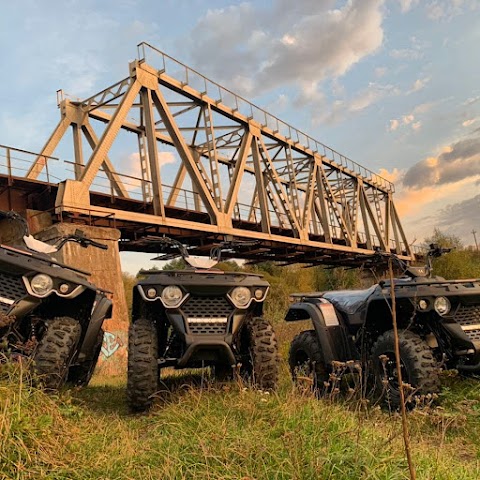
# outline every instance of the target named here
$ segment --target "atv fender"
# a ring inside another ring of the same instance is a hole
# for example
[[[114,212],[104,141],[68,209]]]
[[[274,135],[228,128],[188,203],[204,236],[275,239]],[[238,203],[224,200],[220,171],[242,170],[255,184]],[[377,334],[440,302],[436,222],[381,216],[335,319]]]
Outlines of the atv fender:
[[[101,295],[98,295],[92,313],[91,319],[79,350],[78,361],[80,363],[85,360],[91,350],[94,346],[99,332],[102,326],[103,322],[106,318],[111,318],[112,312],[112,303],[110,299]]]
[[[318,338],[324,358],[325,364],[330,365],[332,361],[341,361],[356,360],[358,356],[348,338],[345,328],[341,323],[334,307],[331,303],[323,299],[318,299],[315,303],[305,302],[299,302],[291,305],[285,319],[288,322],[306,320],[311,319]]]

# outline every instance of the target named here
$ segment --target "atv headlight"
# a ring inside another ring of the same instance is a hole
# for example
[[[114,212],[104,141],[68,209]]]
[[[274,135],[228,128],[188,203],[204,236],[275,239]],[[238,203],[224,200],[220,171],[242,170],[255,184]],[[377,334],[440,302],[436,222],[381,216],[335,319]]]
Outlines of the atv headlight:
[[[44,296],[48,294],[53,288],[53,281],[51,277],[45,274],[38,274],[32,278],[30,283],[33,293],[40,296]]]
[[[436,298],[434,304],[435,311],[440,315],[442,316],[446,315],[450,311],[451,307],[450,301],[445,297],[441,296]]]
[[[421,310],[427,310],[427,309],[429,305],[427,300],[424,299],[420,299],[418,303],[418,308]]]
[[[237,308],[245,308],[249,303],[251,299],[251,293],[249,288],[245,287],[237,287],[232,290],[230,297],[232,301]]]
[[[161,299],[165,307],[178,307],[183,299],[183,291],[177,286],[171,285],[164,288],[161,295]]]

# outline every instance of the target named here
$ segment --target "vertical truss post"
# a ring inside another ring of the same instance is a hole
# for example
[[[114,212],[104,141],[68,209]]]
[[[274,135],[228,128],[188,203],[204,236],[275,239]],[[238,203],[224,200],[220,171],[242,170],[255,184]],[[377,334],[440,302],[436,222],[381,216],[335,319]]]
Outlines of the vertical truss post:
[[[78,124],[72,123],[73,134],[74,152],[75,163],[74,168],[75,180],[79,180],[81,176],[84,165],[83,152],[81,133],[81,128]]]
[[[256,190],[260,207],[262,232],[270,233],[270,218],[267,199],[265,182],[262,165],[257,138],[255,135],[252,139],[252,154],[254,166],[256,182]],[[252,200],[252,208],[254,208],[254,204]]]
[[[152,201],[152,197],[151,178],[149,170],[148,157],[145,134],[144,132],[137,134],[138,140],[139,158],[140,162],[141,174],[141,182],[142,198],[145,203]]]
[[[213,194],[217,207],[221,211],[223,208],[223,203],[218,158],[216,146],[215,132],[214,131],[211,107],[208,102],[206,106],[203,110],[206,141],[210,166],[211,179]]]
[[[143,87],[140,92],[142,107],[144,115],[145,130],[147,143],[148,156],[151,175],[152,186],[153,206],[155,215],[165,217],[165,213],[159,161],[157,143],[155,132],[155,123],[152,105],[152,97],[151,90]]]

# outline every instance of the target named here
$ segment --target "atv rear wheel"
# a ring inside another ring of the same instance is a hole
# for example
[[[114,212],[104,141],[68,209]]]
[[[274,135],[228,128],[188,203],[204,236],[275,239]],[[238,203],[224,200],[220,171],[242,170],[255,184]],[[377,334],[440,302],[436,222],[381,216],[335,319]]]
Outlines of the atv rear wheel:
[[[244,326],[242,348],[244,355],[244,361],[240,371],[245,377],[250,377],[256,387],[263,390],[274,390],[278,384],[279,366],[279,359],[277,342],[275,334],[271,325],[268,321],[260,317],[254,317],[247,320]]]
[[[313,391],[318,392],[323,388],[324,382],[328,381],[329,375],[325,365],[321,347],[316,334],[315,330],[307,330],[296,335],[291,344],[289,354],[289,365],[293,381],[298,384],[304,383],[301,380],[306,380],[310,383]]]
[[[129,336],[128,365],[127,388],[127,396],[128,404],[131,410],[139,412],[147,410],[151,405],[153,400],[152,396],[157,392],[159,384],[158,345],[158,337],[155,325],[149,319],[139,319],[129,326]]]
[[[423,395],[436,393],[439,389],[439,369],[431,349],[421,337],[407,330],[398,331],[401,362],[402,383],[411,385],[413,390],[409,392],[404,389],[406,405],[412,407],[415,399]],[[373,346],[372,351],[373,373],[375,384],[374,390],[376,398],[395,408],[400,407],[400,386],[397,373],[395,354],[394,330],[389,330],[379,337]]]
[[[41,383],[48,389],[54,390],[63,386],[66,380],[70,364],[75,353],[81,334],[81,327],[78,321],[69,317],[59,317],[47,322],[46,330],[37,347],[34,357],[34,370],[40,377]]]
[[[90,355],[82,364],[70,367],[68,377],[68,381],[74,385],[83,387],[88,385],[93,375],[102,347],[104,335],[104,330],[100,329]]]

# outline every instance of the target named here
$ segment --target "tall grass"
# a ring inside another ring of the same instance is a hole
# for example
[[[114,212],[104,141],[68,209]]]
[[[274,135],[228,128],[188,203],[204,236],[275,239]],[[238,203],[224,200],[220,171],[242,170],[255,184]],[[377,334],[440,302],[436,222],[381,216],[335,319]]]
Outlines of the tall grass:
[[[126,410],[124,394],[125,377],[94,377],[91,387],[81,390],[66,390],[55,396],[48,396],[33,386],[21,365],[0,366],[0,478],[7,479],[346,479],[408,479],[408,471],[403,450],[400,417],[396,414],[342,400],[316,399],[308,392],[298,390],[292,386],[284,361],[280,389],[273,394],[253,390],[238,382],[216,383],[206,372],[174,373],[164,379],[163,388],[149,415],[132,415]],[[466,380],[453,376],[444,378],[445,387],[440,399],[440,407],[425,407],[409,413],[413,454],[419,479],[476,479],[480,477],[480,421],[480,387],[475,380]],[[279,331],[281,336],[294,333],[291,328]],[[281,351],[287,351],[283,341]]]

